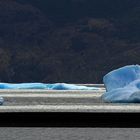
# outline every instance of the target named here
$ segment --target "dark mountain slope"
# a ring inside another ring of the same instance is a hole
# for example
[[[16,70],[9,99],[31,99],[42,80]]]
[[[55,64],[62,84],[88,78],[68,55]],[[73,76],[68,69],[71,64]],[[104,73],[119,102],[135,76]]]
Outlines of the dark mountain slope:
[[[97,83],[102,82],[102,77],[108,72],[116,68],[126,65],[140,63],[139,51],[140,49],[140,9],[140,0],[119,0],[115,1],[109,0],[63,0],[59,1],[53,0],[52,1],[46,0],[1,0],[0,3],[0,80],[4,82],[58,82],[81,83]]]

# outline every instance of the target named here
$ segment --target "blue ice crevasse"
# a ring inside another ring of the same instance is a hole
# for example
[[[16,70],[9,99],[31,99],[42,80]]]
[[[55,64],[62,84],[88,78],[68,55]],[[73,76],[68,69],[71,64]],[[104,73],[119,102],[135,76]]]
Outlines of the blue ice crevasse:
[[[140,65],[129,65],[112,71],[107,74],[103,77],[103,81],[106,89],[106,92],[102,95],[102,99],[106,102],[119,103],[140,103]]]

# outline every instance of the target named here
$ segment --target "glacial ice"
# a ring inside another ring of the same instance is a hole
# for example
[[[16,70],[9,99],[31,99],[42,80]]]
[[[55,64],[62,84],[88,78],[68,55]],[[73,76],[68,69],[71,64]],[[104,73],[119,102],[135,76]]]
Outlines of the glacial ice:
[[[74,84],[58,83],[51,84],[39,83],[20,83],[16,84],[10,83],[0,83],[0,89],[40,89],[55,90],[98,90],[101,88],[95,87],[79,86]],[[4,100],[1,96],[0,98],[0,105],[2,105],[4,101]]]
[[[102,95],[102,99],[106,102],[119,103],[135,103],[140,102],[140,65],[128,65],[130,66],[125,66],[121,68],[114,70],[110,72],[103,77],[103,81],[106,89],[106,92]]]
[[[0,89],[40,89],[55,90],[98,90],[101,88],[95,87],[81,86],[73,84],[59,83],[50,84],[40,83],[20,83],[16,84],[10,83],[0,83]]]

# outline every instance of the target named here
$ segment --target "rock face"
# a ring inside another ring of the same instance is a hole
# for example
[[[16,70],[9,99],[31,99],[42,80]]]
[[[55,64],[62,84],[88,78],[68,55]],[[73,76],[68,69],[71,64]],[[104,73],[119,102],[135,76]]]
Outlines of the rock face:
[[[103,96],[102,97],[105,102],[119,102],[123,103],[128,102],[140,102],[140,66],[138,65],[128,65],[130,66],[126,66],[113,71],[109,73],[103,77],[103,81],[105,85],[107,92],[103,94]]]

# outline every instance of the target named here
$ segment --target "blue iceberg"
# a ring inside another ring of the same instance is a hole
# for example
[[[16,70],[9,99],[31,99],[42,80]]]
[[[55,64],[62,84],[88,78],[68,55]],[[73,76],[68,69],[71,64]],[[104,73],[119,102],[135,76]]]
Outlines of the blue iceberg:
[[[140,65],[128,65],[130,66],[125,66],[116,70],[114,70],[110,72],[103,77],[103,81],[106,89],[106,92],[102,95],[102,99],[106,102],[119,103],[136,103],[140,102]]]
[[[9,83],[0,83],[0,89],[40,89],[55,90],[98,90],[101,88],[95,87],[79,86],[74,84],[58,83],[51,84],[39,83],[21,83],[17,84]],[[0,98],[0,105],[2,105],[4,101],[4,100],[1,96]]]
[[[82,86],[80,85],[81,86],[73,84],[60,83],[56,83],[54,84],[47,84],[47,89],[56,90],[98,90],[101,88],[95,87]]]
[[[40,89],[55,90],[98,90],[101,88],[95,87],[81,86],[73,84],[59,83],[50,84],[40,83],[21,83],[17,84],[9,83],[0,83],[0,89]]]

